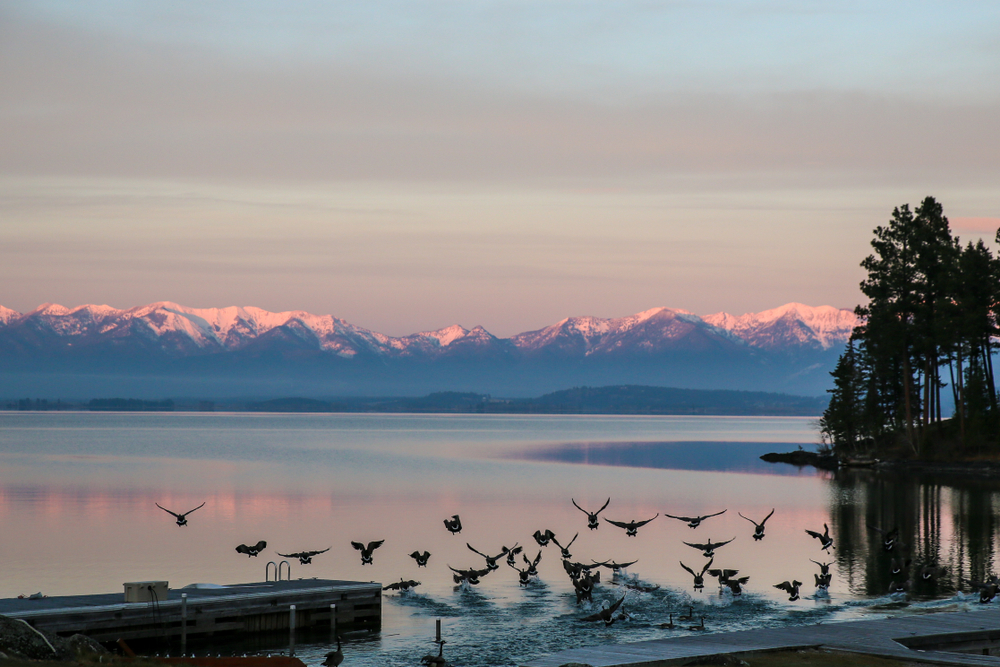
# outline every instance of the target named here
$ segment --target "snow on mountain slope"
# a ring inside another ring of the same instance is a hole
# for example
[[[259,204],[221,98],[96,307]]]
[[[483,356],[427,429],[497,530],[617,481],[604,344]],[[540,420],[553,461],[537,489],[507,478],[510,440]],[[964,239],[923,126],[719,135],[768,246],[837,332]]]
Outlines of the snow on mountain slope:
[[[859,321],[853,311],[826,306],[813,307],[797,303],[789,303],[774,309],[736,316],[723,312],[705,316],[703,320],[713,325],[727,330],[756,347],[771,348],[786,346],[817,346],[825,350],[846,342]]]
[[[11,309],[0,306],[0,326],[4,326],[12,320],[21,316],[21,313],[18,312]]]
[[[479,326],[469,330],[457,325],[395,338],[356,326],[330,315],[316,315],[301,311],[270,312],[256,307],[191,308],[164,301],[120,311],[107,305],[84,305],[72,309],[49,303],[23,315],[0,305],[0,324],[8,333],[22,325],[47,336],[89,343],[136,338],[172,354],[206,353],[265,348],[269,344],[321,350],[349,358],[361,354],[396,357],[431,356],[515,348],[528,353],[548,352],[564,356],[616,355],[632,351],[646,353],[668,350],[704,350],[736,345],[768,349],[797,348],[826,349],[846,341],[858,320],[850,310],[791,303],[771,310],[735,316],[723,312],[701,317],[680,309],[656,308],[621,318],[571,317],[543,329],[522,333],[502,341]]]

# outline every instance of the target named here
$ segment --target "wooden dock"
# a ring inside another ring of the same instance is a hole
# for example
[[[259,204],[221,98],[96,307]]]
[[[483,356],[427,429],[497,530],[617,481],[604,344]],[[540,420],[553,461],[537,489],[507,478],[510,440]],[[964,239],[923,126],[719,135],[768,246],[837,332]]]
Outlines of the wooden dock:
[[[696,633],[685,630],[664,630],[665,638],[628,644],[606,645],[568,650],[526,662],[522,667],[559,667],[572,663],[594,667],[655,667],[684,664],[697,659],[725,655],[745,656],[764,651],[816,648],[873,655],[915,662],[945,665],[978,665],[1000,667],[1000,609],[985,608],[964,612],[947,612],[873,620],[849,621],[814,625],[720,633]]]
[[[335,580],[302,579],[296,580],[232,585],[223,587],[170,589],[165,599],[151,602],[124,602],[124,593],[78,596],[62,596],[37,599],[0,599],[0,615],[23,620],[38,629],[63,636],[82,633],[102,642],[125,641],[199,639],[224,634],[234,635],[275,631],[289,632],[292,605],[295,606],[295,628],[330,627],[334,605],[338,630],[366,629],[377,630],[381,624],[381,584]]]

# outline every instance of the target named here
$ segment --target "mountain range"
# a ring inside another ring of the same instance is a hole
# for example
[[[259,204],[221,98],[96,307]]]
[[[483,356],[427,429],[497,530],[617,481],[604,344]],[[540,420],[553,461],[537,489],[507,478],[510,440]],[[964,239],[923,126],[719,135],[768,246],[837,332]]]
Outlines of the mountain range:
[[[637,384],[708,389],[732,389],[821,395],[830,385],[829,373],[858,320],[851,310],[791,303],[771,310],[737,316],[726,313],[699,316],[685,310],[656,308],[622,318],[572,317],[538,330],[500,339],[480,326],[469,329],[456,325],[394,338],[330,316],[297,311],[275,313],[252,307],[195,309],[164,301],[123,310],[93,304],[70,308],[47,303],[23,315],[0,305],[0,397],[132,395],[136,396],[418,395],[434,391],[476,391],[508,396],[529,396],[574,386]]]

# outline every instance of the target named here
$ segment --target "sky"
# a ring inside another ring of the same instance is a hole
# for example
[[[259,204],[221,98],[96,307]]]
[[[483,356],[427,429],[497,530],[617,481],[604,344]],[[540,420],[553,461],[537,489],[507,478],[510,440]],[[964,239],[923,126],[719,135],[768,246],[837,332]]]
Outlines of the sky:
[[[662,305],[704,314],[755,312],[791,302],[852,308],[863,299],[858,288],[874,227],[887,222],[895,206],[937,196],[962,240],[994,239],[1000,214],[1000,2],[768,1],[764,0],[323,2],[54,1],[0,0],[0,305],[26,313],[44,302],[131,307],[164,300],[200,308],[235,305],[330,314],[393,336],[459,324],[507,336],[575,316],[619,317]]]

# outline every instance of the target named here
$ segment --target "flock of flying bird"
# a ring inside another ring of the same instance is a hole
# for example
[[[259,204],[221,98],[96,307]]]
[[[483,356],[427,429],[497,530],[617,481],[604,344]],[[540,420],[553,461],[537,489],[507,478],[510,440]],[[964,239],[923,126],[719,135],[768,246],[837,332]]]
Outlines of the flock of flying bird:
[[[484,559],[485,567],[460,569],[448,565],[456,584],[474,586],[504,564],[518,572],[519,585],[526,586],[537,576],[543,550],[551,544],[558,548],[564,569],[575,589],[577,604],[592,600],[594,585],[601,582],[601,568],[611,570],[613,580],[626,568],[637,562],[593,561],[589,563],[573,562],[571,548],[579,536],[579,531],[563,545],[552,530],[536,530],[532,537],[540,550],[531,559],[522,545],[503,546],[496,555],[483,552],[466,543],[468,549]],[[740,596],[750,577],[738,577],[739,569],[713,568],[716,551],[734,541],[735,537],[724,541],[682,542],[698,551],[708,560],[700,566],[692,567],[681,561],[680,566],[692,576],[694,591],[704,590],[707,575],[718,580],[720,593],[726,589],[734,596]],[[603,622],[606,627],[629,616],[621,607],[630,591],[650,592],[660,587],[643,585],[634,580],[624,579],[620,582],[627,590],[615,603],[604,602],[602,609],[579,620],[586,622]],[[899,557],[891,560],[892,583],[888,593],[906,593],[911,587],[910,559]],[[883,552],[898,555],[902,546],[898,529],[884,530],[874,526],[867,526],[880,534]],[[985,582],[967,581],[979,590],[981,603],[990,602],[1000,591],[1000,578],[991,575]],[[817,593],[822,594],[829,589],[832,580],[831,563],[810,560],[820,568],[814,576]],[[624,530],[627,537],[636,537],[639,529],[657,518],[657,514],[646,520],[619,521],[603,518],[606,523]],[[375,551],[383,545],[385,539],[366,543],[351,541],[352,546],[360,553],[362,565],[373,564]],[[685,522],[691,529],[696,529],[709,519],[725,514],[725,510],[698,516],[680,516],[663,513],[665,517]],[[600,526],[600,514],[611,504],[609,498],[598,510],[591,512],[571,499],[572,504],[587,516],[587,528],[597,530]],[[821,552],[828,553],[834,548],[828,525],[824,523],[823,532],[804,530],[808,535],[818,540]],[[793,579],[772,585],[788,594],[789,602],[800,599],[801,581]],[[740,517],[754,525],[753,541],[761,541],[765,536],[765,524],[775,514],[773,510],[758,522],[738,512]],[[918,570],[918,579],[928,581],[944,575],[946,570],[934,564],[925,564]],[[311,564],[313,557],[329,551],[330,547],[322,550],[277,554],[282,557],[298,559],[301,565]],[[249,557],[255,557],[268,546],[265,540],[252,545],[241,544],[234,550]],[[422,582],[400,578],[399,582],[386,585],[383,590],[408,591]],[[446,530],[453,535],[461,534],[463,526],[458,514],[443,520]],[[423,656],[423,664],[439,666],[447,664],[443,657],[444,640],[440,640],[438,655]],[[409,554],[418,567],[427,567],[431,554],[427,551],[415,551]],[[187,516],[206,504],[181,514],[156,505],[175,517],[177,526],[187,526]],[[338,638],[338,650],[328,655],[327,667],[335,667],[343,657]],[[678,614],[677,621],[694,621],[693,608],[689,606],[686,614]],[[674,623],[674,614],[670,614],[668,621],[659,626],[670,629],[685,627]],[[706,630],[702,615],[698,624],[686,627],[693,631]]]

